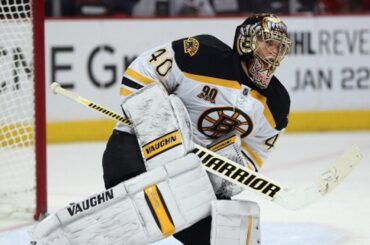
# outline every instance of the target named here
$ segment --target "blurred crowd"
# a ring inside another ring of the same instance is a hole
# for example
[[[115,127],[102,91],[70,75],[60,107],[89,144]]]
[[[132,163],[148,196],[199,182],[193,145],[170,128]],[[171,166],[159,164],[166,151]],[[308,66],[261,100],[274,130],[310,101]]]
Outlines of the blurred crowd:
[[[46,16],[142,16],[203,16],[226,15],[234,15],[250,13],[270,12],[278,14],[294,14],[305,13],[312,14],[363,13],[370,13],[370,0],[264,0],[169,0],[45,0],[45,4]]]

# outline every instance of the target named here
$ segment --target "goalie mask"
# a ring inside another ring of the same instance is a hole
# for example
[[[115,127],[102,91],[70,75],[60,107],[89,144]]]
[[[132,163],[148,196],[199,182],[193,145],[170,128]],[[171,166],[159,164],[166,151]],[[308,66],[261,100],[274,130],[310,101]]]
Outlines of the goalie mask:
[[[254,83],[259,87],[264,89],[267,88],[274,72],[281,62],[289,52],[291,47],[291,42],[288,36],[286,24],[277,17],[271,14],[262,14],[249,17],[243,23],[237,27],[234,40],[234,45],[233,49],[237,52],[243,61],[242,65]]]

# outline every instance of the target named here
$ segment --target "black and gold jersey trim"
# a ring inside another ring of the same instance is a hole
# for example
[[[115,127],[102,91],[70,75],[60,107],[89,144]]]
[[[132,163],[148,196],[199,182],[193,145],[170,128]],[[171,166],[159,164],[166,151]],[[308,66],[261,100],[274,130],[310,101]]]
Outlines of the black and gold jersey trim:
[[[156,81],[134,70],[130,68],[128,68],[125,73],[125,74],[123,75],[128,76],[141,83],[145,85],[147,85],[155,82]]]
[[[237,136],[235,135],[233,135],[221,141],[216,143],[216,144],[210,146],[208,149],[212,151],[216,152],[229,146],[230,145],[235,143],[236,142]]]
[[[121,96],[128,96],[135,92],[135,91],[140,89],[147,85],[151,84],[156,82],[156,81],[144,75],[143,75],[136,71],[130,68],[128,68],[124,74],[123,78],[122,79],[121,84],[120,93]]]
[[[244,156],[248,159],[255,169],[257,171],[262,168],[263,163],[263,159],[259,156],[244,142],[242,142],[242,152]]]
[[[237,54],[225,43],[213,36],[209,35],[199,35],[190,38],[193,44],[197,44],[190,47],[196,48],[196,52],[189,53],[185,46],[185,52],[184,49],[184,44],[189,38],[180,39],[172,42],[172,47],[174,51],[176,63],[181,71],[189,74],[193,74],[227,80],[235,81],[239,81],[239,74],[240,60]]]
[[[264,107],[263,115],[271,126],[277,130],[281,130],[287,127],[288,121],[288,117],[290,109],[290,97],[288,92],[281,82],[274,76],[273,76],[269,85],[266,89],[261,89],[256,86],[250,79],[245,76],[242,83],[251,88],[249,95],[255,99],[261,102]]]
[[[253,168],[252,170],[255,170],[253,171],[258,172],[258,167],[257,169],[256,165],[250,157],[242,150],[241,152],[244,157],[248,160],[248,164],[251,164]]]
[[[267,104],[267,98],[259,93],[258,91],[254,90],[252,90],[249,94],[254,98],[260,102],[263,106],[264,108],[263,112],[264,116],[269,124],[272,128],[276,128],[276,123],[272,113],[271,114],[270,108]]]
[[[122,80],[121,84],[122,84],[128,87],[135,89],[140,89],[144,87],[144,86],[126,77],[123,77]]]
[[[191,79],[196,81],[202,83],[213,85],[220,86],[233,89],[240,89],[241,87],[240,83],[236,81],[232,80],[223,79],[207,76],[200,75],[183,72],[184,76]]]

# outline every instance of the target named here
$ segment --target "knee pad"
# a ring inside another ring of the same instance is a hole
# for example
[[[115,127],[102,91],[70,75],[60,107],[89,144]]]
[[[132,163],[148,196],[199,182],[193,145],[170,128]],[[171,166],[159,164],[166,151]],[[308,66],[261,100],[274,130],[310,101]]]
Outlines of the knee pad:
[[[260,212],[258,204],[254,202],[248,201],[224,200],[212,201],[212,216],[211,239],[211,245],[223,245],[225,244],[230,245],[260,245]]]

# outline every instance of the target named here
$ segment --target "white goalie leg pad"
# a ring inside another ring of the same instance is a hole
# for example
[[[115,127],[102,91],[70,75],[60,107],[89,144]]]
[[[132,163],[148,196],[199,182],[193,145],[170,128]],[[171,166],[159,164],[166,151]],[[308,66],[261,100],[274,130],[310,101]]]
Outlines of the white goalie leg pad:
[[[132,122],[134,126],[134,130],[140,145],[142,153],[147,170],[150,170],[165,163],[184,156],[193,149],[191,135],[190,120],[185,107],[180,105],[179,101],[170,98],[167,93],[159,84],[154,84],[145,87],[136,93],[129,96],[124,99],[121,106],[127,116]],[[178,111],[176,114],[174,110]]]
[[[49,216],[34,227],[31,233],[31,237],[36,240],[37,244],[59,245],[84,244],[118,244],[139,245],[155,242],[184,229],[209,215],[211,211],[211,202],[216,199],[210,182],[198,158],[193,154],[188,154],[187,156],[140,175],[103,192],[99,193],[59,211]]]
[[[157,241],[176,232],[180,231],[186,228],[209,215],[211,210],[211,201],[216,199],[215,195],[208,177],[199,160],[194,154],[189,154],[184,158],[178,159],[170,163],[166,164],[164,168],[168,176],[166,180],[155,185],[160,192],[168,211],[168,213],[173,222],[166,222],[166,215],[161,215],[161,213],[153,214],[154,210],[150,211],[148,206],[156,207],[159,198],[153,198],[153,205],[148,205],[148,202],[142,194],[136,191],[144,186],[147,198],[156,196],[155,191],[149,183],[147,178],[141,176],[133,179],[126,185],[129,193],[139,193],[132,196],[140,211],[144,210],[141,214],[145,224],[150,224],[146,228],[150,242]],[[164,217],[163,226],[161,221]],[[157,223],[156,219],[152,217],[157,217]]]
[[[248,166],[246,160],[243,156],[241,150],[241,140],[239,135],[229,134],[221,138],[211,145],[206,148],[221,155],[231,160],[244,166]],[[241,186],[232,183],[212,173],[208,172],[209,176],[215,192],[217,195],[221,195],[225,197],[231,197],[238,194],[244,190]]]
[[[211,244],[214,245],[260,245],[260,212],[258,204],[254,202],[248,201],[223,200],[212,201],[212,216],[211,239]]]
[[[36,241],[38,245],[59,245],[92,244],[147,244],[147,238],[141,221],[134,203],[130,198],[123,184],[100,193],[93,195],[82,201],[61,210],[54,214],[50,215],[38,224],[34,226],[31,232],[31,237]]]

